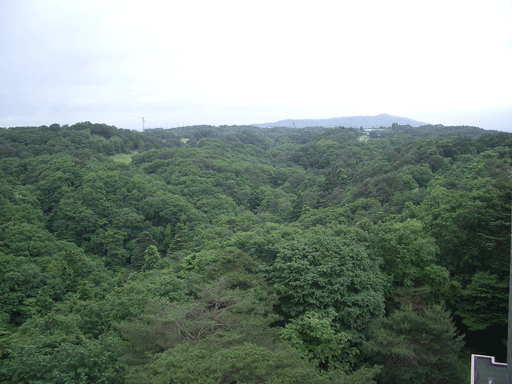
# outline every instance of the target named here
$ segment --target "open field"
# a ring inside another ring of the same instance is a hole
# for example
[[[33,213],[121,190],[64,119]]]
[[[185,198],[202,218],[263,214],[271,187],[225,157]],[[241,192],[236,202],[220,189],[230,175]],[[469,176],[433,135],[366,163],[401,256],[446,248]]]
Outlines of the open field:
[[[129,154],[119,154],[112,156],[110,156],[110,158],[117,162],[122,162],[120,163],[128,164],[130,163],[133,156],[138,152],[134,151],[133,151]]]

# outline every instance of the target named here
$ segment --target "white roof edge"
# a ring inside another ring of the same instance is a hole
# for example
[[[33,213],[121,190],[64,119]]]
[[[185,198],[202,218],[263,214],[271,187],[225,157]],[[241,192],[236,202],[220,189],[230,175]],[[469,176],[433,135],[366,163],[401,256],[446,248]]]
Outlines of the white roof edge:
[[[508,365],[505,363],[499,363],[495,362],[495,357],[493,356],[482,355],[472,354],[471,357],[471,379],[470,384],[476,384],[475,372],[474,365],[475,358],[482,358],[491,359],[491,364],[493,365],[506,366]]]
[[[484,358],[491,359],[491,364],[496,365],[507,366],[507,363],[500,363],[495,361],[495,357],[494,356],[480,355],[472,354],[472,359],[476,358],[474,357],[480,358]]]

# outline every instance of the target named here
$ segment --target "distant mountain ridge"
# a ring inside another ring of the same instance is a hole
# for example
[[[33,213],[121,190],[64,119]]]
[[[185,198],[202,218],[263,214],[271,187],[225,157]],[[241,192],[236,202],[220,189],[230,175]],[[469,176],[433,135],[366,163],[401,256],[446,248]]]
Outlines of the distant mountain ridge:
[[[387,114],[381,114],[374,116],[362,116],[340,117],[325,119],[290,119],[278,121],[273,123],[252,124],[250,125],[262,128],[283,127],[294,128],[317,127],[338,127],[338,126],[359,128],[360,127],[367,128],[390,127],[393,123],[397,123],[399,125],[409,125],[413,127],[417,127],[427,125],[431,125],[430,123],[420,122],[409,118],[394,116]]]

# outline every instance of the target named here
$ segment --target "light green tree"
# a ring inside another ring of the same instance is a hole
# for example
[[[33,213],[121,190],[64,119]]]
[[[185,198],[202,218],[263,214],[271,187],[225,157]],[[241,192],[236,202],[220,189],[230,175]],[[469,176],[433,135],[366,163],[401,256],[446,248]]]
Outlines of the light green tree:
[[[142,266],[142,270],[145,271],[153,269],[157,265],[160,260],[161,262],[161,256],[159,252],[157,247],[155,245],[151,245],[145,250],[144,255],[144,265]]]
[[[262,272],[277,291],[279,298],[278,311],[288,321],[295,319],[309,311],[333,311],[335,315],[333,321],[337,332],[346,331],[351,335],[353,341],[357,343],[366,338],[371,332],[371,321],[384,314],[384,287],[386,283],[377,265],[370,260],[363,246],[350,239],[341,239],[328,230],[320,229],[316,231],[304,232],[301,237],[282,243],[279,248],[278,256],[272,265],[261,267]]]
[[[440,274],[441,280],[445,268],[431,268],[435,265],[436,255],[439,251],[434,238],[428,236],[424,230],[423,225],[419,220],[409,219],[404,222],[395,222],[381,223],[373,228],[372,239],[370,243],[370,251],[372,256],[379,258],[383,261],[382,269],[386,274],[392,278],[393,285],[402,286],[415,286],[430,285],[437,277],[432,275]]]
[[[308,360],[316,363],[321,370],[328,371],[339,369],[344,372],[350,371],[351,364],[359,351],[350,345],[350,335],[345,332],[336,332],[332,323],[335,313],[323,314],[308,311],[303,315],[287,324],[284,329],[281,336],[282,339],[291,341],[294,346],[299,349]]]

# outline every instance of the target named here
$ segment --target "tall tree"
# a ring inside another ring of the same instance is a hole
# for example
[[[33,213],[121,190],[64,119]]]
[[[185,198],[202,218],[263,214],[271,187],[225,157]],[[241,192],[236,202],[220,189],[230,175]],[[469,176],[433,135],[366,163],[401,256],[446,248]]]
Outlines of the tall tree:
[[[385,384],[428,383],[461,383],[468,379],[468,372],[464,372],[465,365],[461,366],[458,356],[464,344],[463,337],[458,335],[449,313],[440,305],[433,305],[425,307],[419,311],[414,311],[411,303],[396,311],[387,318],[382,320],[379,330],[371,340],[365,344],[364,352],[371,357],[371,363],[384,365],[382,371],[377,378],[379,383]]]
[[[350,239],[341,239],[329,231],[319,230],[310,232],[304,232],[302,236],[281,244],[277,258],[272,265],[262,267],[263,273],[279,294],[278,310],[288,321],[299,317],[309,311],[327,311],[332,309],[335,314],[333,320],[337,331],[347,331],[356,343],[368,337],[371,329],[370,324],[373,319],[382,315],[384,311],[384,297],[383,293],[385,281],[376,264],[370,260],[363,246]]]

